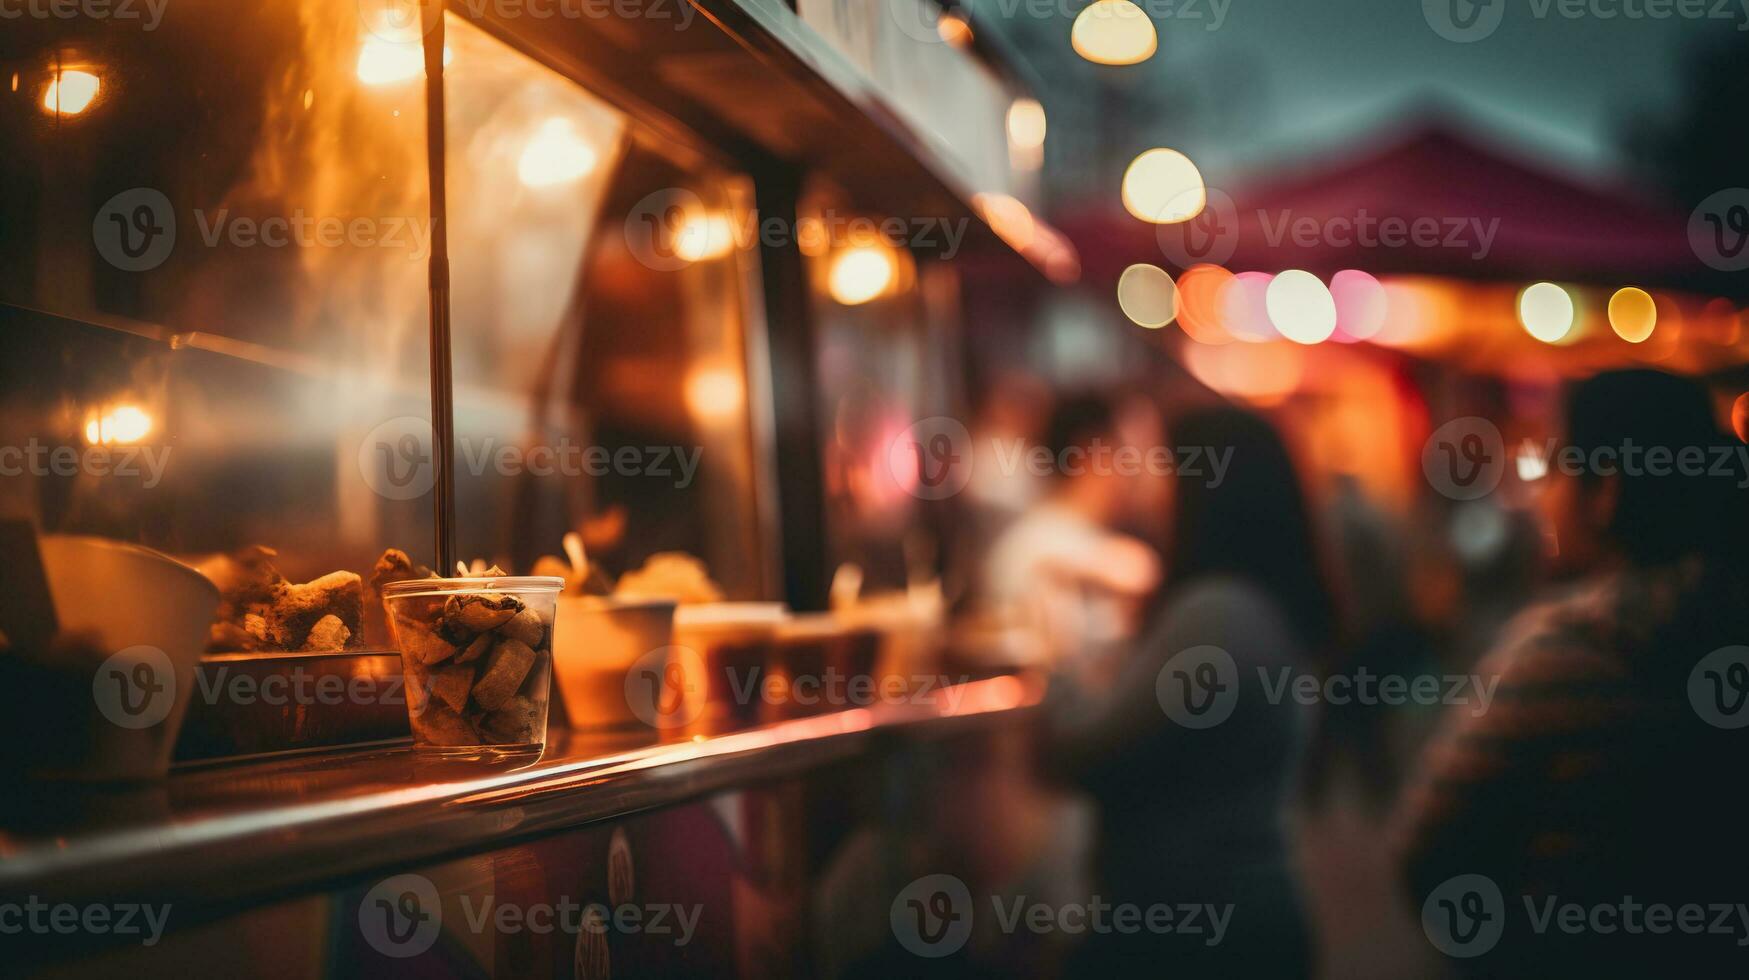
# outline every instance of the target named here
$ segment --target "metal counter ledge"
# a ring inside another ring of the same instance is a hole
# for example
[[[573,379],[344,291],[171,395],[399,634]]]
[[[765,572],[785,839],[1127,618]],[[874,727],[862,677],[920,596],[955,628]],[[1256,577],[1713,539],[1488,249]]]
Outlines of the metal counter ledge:
[[[553,730],[540,760],[501,764],[425,758],[408,747],[351,750],[177,771],[161,782],[116,787],[37,782],[13,786],[0,803],[0,896],[32,896],[48,902],[151,901],[209,910],[288,895],[317,884],[623,815],[738,785],[779,778],[859,754],[886,733],[947,734],[960,725],[990,724],[1028,713],[1040,700],[1042,684],[1005,675],[946,688],[929,704],[886,703],[782,722],[731,734],[650,745],[648,737]]]

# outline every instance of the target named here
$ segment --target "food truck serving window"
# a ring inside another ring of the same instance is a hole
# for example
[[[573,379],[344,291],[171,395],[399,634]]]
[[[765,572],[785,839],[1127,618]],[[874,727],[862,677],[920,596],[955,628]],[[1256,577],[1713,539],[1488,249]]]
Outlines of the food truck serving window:
[[[0,471],[0,517],[28,519],[42,530],[131,540],[188,558],[266,545],[281,573],[298,583],[341,568],[365,575],[386,547],[428,562],[432,557],[428,268],[432,237],[426,160],[424,79],[419,32],[356,0],[309,0],[261,5],[179,0],[148,31],[77,19],[14,20],[0,40],[0,242],[0,445],[21,447],[24,465]],[[579,530],[611,573],[634,567],[656,550],[697,554],[729,592],[748,596],[759,588],[743,340],[748,255],[732,233],[743,197],[740,179],[650,137],[626,114],[470,24],[450,16],[445,34],[458,554],[523,570]]]

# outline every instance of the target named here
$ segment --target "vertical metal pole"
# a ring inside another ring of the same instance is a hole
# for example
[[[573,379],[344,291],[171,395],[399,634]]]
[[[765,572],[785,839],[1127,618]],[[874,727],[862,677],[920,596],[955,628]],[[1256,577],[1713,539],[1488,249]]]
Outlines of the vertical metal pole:
[[[444,36],[444,0],[420,0],[427,110],[426,123],[431,232],[429,269],[430,361],[432,410],[435,520],[437,567],[441,575],[452,575],[455,564],[454,443],[450,315],[450,279],[447,249],[445,159],[445,112],[443,66]]]

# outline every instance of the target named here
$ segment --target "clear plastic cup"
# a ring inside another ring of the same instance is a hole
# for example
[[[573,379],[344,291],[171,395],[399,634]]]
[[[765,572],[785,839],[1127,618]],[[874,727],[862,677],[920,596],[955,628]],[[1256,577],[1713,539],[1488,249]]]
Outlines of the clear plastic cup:
[[[540,752],[545,745],[552,667],[552,640],[557,602],[564,581],[556,577],[498,577],[494,578],[431,578],[390,583],[382,591],[386,612],[402,659],[409,718],[416,748],[456,754],[503,755]]]

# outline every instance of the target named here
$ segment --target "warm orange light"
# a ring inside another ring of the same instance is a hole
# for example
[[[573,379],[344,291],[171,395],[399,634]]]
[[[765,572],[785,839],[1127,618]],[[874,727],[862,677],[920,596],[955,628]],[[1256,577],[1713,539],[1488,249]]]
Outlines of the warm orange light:
[[[1618,336],[1631,343],[1641,343],[1652,335],[1657,319],[1657,308],[1653,297],[1644,290],[1636,287],[1624,287],[1613,294],[1608,304],[1608,318],[1612,328]]]
[[[1749,444],[1749,391],[1738,396],[1733,405],[1731,416],[1733,429],[1740,440]]]
[[[1184,349],[1186,367],[1194,377],[1210,388],[1222,394],[1242,398],[1262,406],[1279,404],[1296,390],[1304,373],[1305,348],[1289,343],[1278,341],[1259,345],[1232,345],[1224,347],[1191,344]]]
[[[688,215],[676,237],[673,247],[677,256],[689,262],[695,262],[720,258],[732,252],[736,244],[733,226],[729,216],[721,211]]]
[[[972,28],[964,15],[956,10],[942,15],[937,22],[937,34],[943,41],[956,48],[963,48],[969,46],[973,39]]]
[[[839,252],[832,261],[828,276],[828,289],[833,299],[843,305],[860,305],[881,296],[892,284],[897,274],[896,262],[885,248],[875,245],[862,245],[847,248]]]
[[[704,419],[717,420],[735,417],[740,412],[744,398],[744,386],[740,377],[732,371],[719,368],[701,368],[693,371],[687,377],[684,390],[687,407],[693,416]]]
[[[1199,170],[1190,159],[1178,151],[1164,148],[1146,150],[1134,159],[1125,172],[1122,182],[1122,200],[1127,211],[1138,219],[1157,224],[1170,224],[1186,221],[1200,213],[1206,205],[1206,187]]]
[[[1120,308],[1131,321],[1145,328],[1158,329],[1171,322],[1177,314],[1177,289],[1170,275],[1158,267],[1146,263],[1129,266],[1121,275],[1117,287],[1117,297]]]
[[[1033,243],[1037,233],[1037,222],[1025,204],[1010,195],[986,192],[979,192],[973,196],[973,204],[995,233],[1006,243],[1017,251],[1025,252]]]
[[[1006,118],[1007,133],[1012,144],[1017,147],[1028,148],[1041,148],[1045,141],[1047,129],[1047,118],[1041,103],[1030,97],[1017,99],[1010,105]]]
[[[1218,346],[1230,343],[1235,339],[1224,328],[1221,313],[1222,290],[1235,278],[1227,269],[1209,264],[1199,264],[1188,269],[1178,278],[1178,324],[1191,339],[1199,343]]]
[[[1097,0],[1080,12],[1073,24],[1071,32],[1072,48],[1084,59],[1099,64],[1121,66],[1134,64],[1147,60],[1157,49],[1157,32],[1147,13],[1130,0]]]
[[[152,431],[153,423],[150,415],[136,405],[119,405],[87,417],[84,434],[88,443],[95,445],[131,444],[140,442]]]
[[[85,111],[94,102],[100,87],[100,79],[94,74],[83,70],[63,69],[50,83],[45,91],[41,106],[50,114],[67,115],[76,115]]]
[[[1384,288],[1375,277],[1363,271],[1349,269],[1337,272],[1331,279],[1330,290],[1337,309],[1337,332],[1334,339],[1344,342],[1366,341],[1376,337],[1384,327],[1387,311],[1387,296]]]
[[[355,70],[359,81],[370,86],[382,86],[398,84],[421,77],[424,72],[424,57],[421,31],[417,23],[405,23],[386,11],[361,36],[361,44]],[[443,64],[447,67],[453,60],[452,50],[446,45],[443,52]]]
[[[598,161],[596,152],[577,130],[572,120],[555,116],[543,122],[525,146],[518,160],[517,174],[522,184],[530,188],[543,188],[576,182],[592,172]]]

